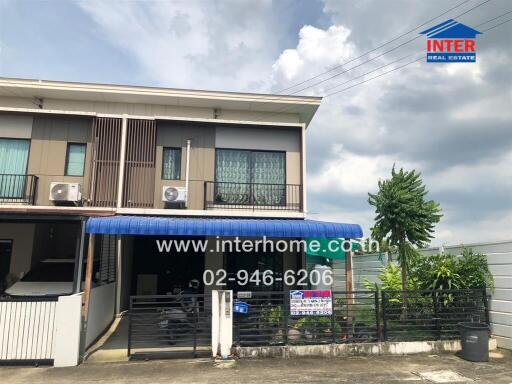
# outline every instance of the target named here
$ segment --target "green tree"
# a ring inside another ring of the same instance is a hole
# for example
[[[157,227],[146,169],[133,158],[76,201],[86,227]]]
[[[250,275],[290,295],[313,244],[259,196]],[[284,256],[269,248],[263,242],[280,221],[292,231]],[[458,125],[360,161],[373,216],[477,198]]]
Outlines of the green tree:
[[[390,179],[379,181],[378,185],[379,189],[376,194],[369,193],[368,203],[376,208],[375,224],[372,230],[372,236],[379,241],[386,240],[390,246],[396,246],[402,275],[402,288],[405,292],[408,288],[408,272],[409,260],[417,256],[417,250],[413,247],[425,247],[433,237],[435,224],[439,222],[442,216],[439,204],[432,200],[426,200],[427,191],[421,179],[421,174],[415,171],[405,171],[401,169],[397,172],[393,166]],[[404,293],[404,307],[408,301]]]

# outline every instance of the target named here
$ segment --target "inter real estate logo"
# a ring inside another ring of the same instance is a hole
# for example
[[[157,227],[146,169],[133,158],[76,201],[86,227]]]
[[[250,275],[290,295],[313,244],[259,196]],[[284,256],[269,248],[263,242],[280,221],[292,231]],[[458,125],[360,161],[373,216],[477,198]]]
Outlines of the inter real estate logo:
[[[427,36],[427,62],[440,62],[444,63],[457,62],[476,62],[476,35],[482,33],[454,20],[450,19],[433,27],[419,33]]]

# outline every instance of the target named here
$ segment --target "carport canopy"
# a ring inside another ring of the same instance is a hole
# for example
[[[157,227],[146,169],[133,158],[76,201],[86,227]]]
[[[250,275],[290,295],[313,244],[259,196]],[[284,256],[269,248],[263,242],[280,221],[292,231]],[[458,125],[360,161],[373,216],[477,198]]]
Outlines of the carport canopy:
[[[86,226],[86,232],[92,234],[125,235],[149,235],[172,236],[232,236],[255,237],[296,238],[360,238],[364,235],[360,225],[309,220],[295,219],[248,219],[226,218],[187,218],[165,217],[129,216],[111,216],[107,217],[93,217],[88,220]]]

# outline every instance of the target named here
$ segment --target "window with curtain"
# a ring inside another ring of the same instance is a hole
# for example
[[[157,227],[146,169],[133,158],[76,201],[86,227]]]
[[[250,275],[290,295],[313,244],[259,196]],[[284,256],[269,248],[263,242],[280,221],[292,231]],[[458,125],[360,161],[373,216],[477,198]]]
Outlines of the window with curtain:
[[[30,140],[20,139],[0,139],[0,196],[6,198],[23,198],[26,181],[25,175],[27,171],[27,167],[30,143]]]
[[[86,149],[86,144],[82,143],[68,143],[66,167],[65,176],[84,176],[85,163]]]
[[[285,152],[258,151],[244,150],[216,149],[216,179],[215,202],[220,203],[245,205],[249,204],[264,205],[280,205],[285,203],[285,183],[286,177]]]
[[[162,180],[179,180],[181,177],[181,148],[177,148],[165,147],[163,151]]]

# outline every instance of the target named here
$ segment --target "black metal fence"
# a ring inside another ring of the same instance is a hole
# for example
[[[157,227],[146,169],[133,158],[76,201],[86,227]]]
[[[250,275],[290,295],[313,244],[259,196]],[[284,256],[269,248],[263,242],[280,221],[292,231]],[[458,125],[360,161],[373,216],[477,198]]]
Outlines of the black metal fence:
[[[263,210],[302,211],[302,185],[290,184],[268,184],[246,183],[216,182],[205,182],[204,189],[204,205],[205,209],[252,209]]]
[[[0,203],[2,204],[17,203],[33,205],[35,204],[36,194],[38,181],[38,177],[34,175],[8,174],[0,174]]]
[[[359,291],[351,293],[339,291],[332,291],[332,315],[290,316],[289,299],[289,292],[252,292],[249,298],[237,299],[249,305],[248,314],[234,314],[234,344],[241,346],[255,346],[336,343],[359,343],[381,341],[408,341],[454,339],[458,337],[458,322],[475,321],[489,322],[486,290],[461,290],[459,291],[408,291],[406,295],[399,291]]]
[[[484,322],[489,324],[489,315],[486,290],[454,290],[432,291],[417,290],[419,291],[382,291],[381,303],[383,319],[383,340],[398,341],[432,340],[453,339],[458,337],[458,323],[463,322]]]
[[[179,294],[175,295],[163,295],[131,296],[130,301],[128,343],[128,354],[129,358],[169,357],[187,355],[197,356],[203,353],[211,353],[211,295],[197,294]]]

